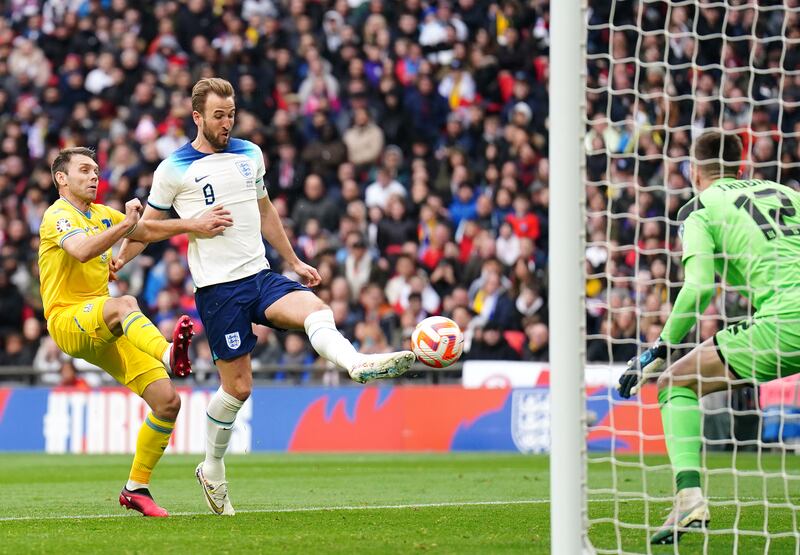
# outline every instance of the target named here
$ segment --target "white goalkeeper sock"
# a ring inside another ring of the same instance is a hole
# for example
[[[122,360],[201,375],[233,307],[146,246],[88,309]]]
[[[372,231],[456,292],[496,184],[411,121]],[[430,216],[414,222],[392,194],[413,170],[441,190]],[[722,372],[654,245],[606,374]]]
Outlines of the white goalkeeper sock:
[[[203,473],[209,480],[220,481],[225,480],[225,467],[223,459],[229,444],[236,416],[244,402],[225,392],[221,386],[212,397],[207,408],[207,431],[206,454],[203,466]]]
[[[335,324],[333,313],[329,308],[311,313],[304,321],[304,327],[312,346],[319,355],[329,361],[343,368],[349,372],[357,359],[358,353],[351,343],[340,333]]]

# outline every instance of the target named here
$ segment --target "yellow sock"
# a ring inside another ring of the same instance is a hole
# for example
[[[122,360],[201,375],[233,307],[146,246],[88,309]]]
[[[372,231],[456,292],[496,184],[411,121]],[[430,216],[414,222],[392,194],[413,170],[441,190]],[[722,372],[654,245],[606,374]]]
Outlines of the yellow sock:
[[[169,343],[160,332],[156,326],[143,314],[139,311],[134,311],[127,316],[122,322],[123,332],[128,339],[140,350],[152,356],[161,362],[163,360],[165,351],[169,348]]]
[[[143,484],[149,484],[153,469],[160,459],[169,442],[170,437],[175,425],[175,421],[168,421],[157,418],[151,411],[145,419],[139,431],[134,459],[129,476],[130,480]]]

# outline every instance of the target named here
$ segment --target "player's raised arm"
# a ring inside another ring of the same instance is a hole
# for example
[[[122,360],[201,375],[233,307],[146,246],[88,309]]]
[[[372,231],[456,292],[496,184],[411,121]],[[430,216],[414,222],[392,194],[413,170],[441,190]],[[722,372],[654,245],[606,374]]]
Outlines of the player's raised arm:
[[[84,263],[99,256],[113,246],[117,241],[135,231],[139,220],[142,206],[137,198],[126,203],[124,219],[115,225],[96,235],[91,235],[76,231],[75,233],[69,234],[62,240],[61,247],[71,256]]]
[[[699,314],[703,313],[713,298],[716,287],[714,280],[714,270],[713,259],[709,257],[693,257],[685,263],[685,282],[677,297],[669,317],[662,331],[661,339],[669,345],[680,343],[695,323]]]
[[[258,199],[258,203],[261,219],[261,232],[263,237],[277,250],[280,255],[301,278],[305,281],[307,286],[313,287],[319,284],[321,279],[316,269],[301,261],[296,255],[286,234],[276,209],[267,196]]]
[[[112,262],[111,267],[113,271],[118,271],[128,262],[140,254],[146,248],[148,241],[132,238],[126,238],[123,242],[119,252]],[[156,209],[151,206],[146,206],[142,219],[153,222],[164,220],[169,216],[166,211]]]
[[[636,395],[644,382],[662,372],[667,365],[669,352],[673,345],[680,343],[712,300],[716,289],[714,261],[714,245],[703,206],[697,198],[681,210],[690,212],[682,226],[681,236],[683,245],[684,283],[675,301],[673,308],[657,342],[639,356],[628,361],[628,368],[620,379],[619,392],[624,399]]]
[[[176,218],[167,218],[167,212],[148,205],[136,227],[125,240],[112,267],[115,271],[120,269],[128,262],[140,254],[148,243],[159,241],[184,233],[192,233],[201,237],[213,237],[222,233],[227,228],[234,224],[229,211],[220,204],[199,217],[186,219]]]
[[[198,217],[185,219],[179,218],[164,219],[166,213],[148,206],[136,229],[130,234],[129,239],[146,243],[160,241],[184,233],[191,233],[203,237],[213,237],[220,234],[233,223],[230,213],[224,206],[219,205]],[[159,214],[158,218],[149,216],[153,213]]]

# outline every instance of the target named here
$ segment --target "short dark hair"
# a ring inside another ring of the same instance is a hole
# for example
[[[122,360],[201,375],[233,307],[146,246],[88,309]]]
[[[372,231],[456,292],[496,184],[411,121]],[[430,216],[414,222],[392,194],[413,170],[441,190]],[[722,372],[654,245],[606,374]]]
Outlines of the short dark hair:
[[[51,165],[51,175],[56,188],[58,188],[58,184],[55,178],[55,174],[59,172],[67,173],[67,168],[73,156],[81,155],[86,156],[97,162],[95,150],[85,147],[73,147],[61,150]]]
[[[741,164],[743,147],[742,142],[738,135],[717,131],[706,131],[695,141],[693,154],[695,162],[702,173],[708,176],[736,176]]]

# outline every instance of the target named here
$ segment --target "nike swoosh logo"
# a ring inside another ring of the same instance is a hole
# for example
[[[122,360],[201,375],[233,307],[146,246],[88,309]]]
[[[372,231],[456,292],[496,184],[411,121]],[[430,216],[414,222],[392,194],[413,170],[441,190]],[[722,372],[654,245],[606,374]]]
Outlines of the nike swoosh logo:
[[[198,481],[203,489],[203,492],[208,502],[209,506],[213,512],[219,515],[224,511],[224,507],[219,507],[214,501],[211,497],[203,478],[198,474],[196,474]]]
[[[220,507],[216,505],[216,504],[213,500],[208,492],[207,492],[204,487],[204,491],[207,499],[212,509],[216,514],[220,514],[224,511],[224,507]]]
[[[210,176],[210,174],[208,174],[208,175],[200,177],[198,177],[194,178],[195,183],[198,183],[203,180]]]

